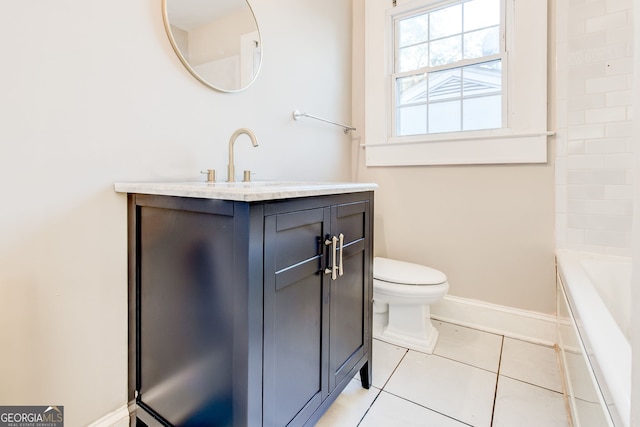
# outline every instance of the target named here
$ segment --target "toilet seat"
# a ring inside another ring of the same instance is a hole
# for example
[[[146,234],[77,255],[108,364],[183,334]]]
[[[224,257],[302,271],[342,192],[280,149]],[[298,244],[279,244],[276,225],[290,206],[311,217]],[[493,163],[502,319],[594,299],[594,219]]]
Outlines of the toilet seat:
[[[398,284],[423,286],[434,285],[440,285],[447,282],[447,278],[445,274],[435,269],[421,265],[379,257],[374,258],[374,278],[381,281]]]

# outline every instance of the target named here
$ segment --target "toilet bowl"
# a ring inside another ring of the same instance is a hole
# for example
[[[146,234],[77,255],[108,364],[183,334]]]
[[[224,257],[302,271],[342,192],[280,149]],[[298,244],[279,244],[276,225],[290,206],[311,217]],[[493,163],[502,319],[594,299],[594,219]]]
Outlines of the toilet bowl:
[[[373,271],[374,315],[373,336],[378,339],[396,345],[431,354],[437,342],[438,332],[430,320],[430,305],[442,299],[450,289],[446,276],[440,271],[421,265],[379,257],[375,257]]]

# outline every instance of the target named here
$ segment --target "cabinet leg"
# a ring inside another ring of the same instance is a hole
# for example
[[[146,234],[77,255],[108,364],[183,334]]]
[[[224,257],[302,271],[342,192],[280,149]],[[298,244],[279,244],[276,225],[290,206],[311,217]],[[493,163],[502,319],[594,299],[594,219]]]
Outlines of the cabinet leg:
[[[364,365],[360,370],[360,374],[361,384],[363,388],[368,389],[370,388],[371,384],[371,374],[370,361],[367,361]]]

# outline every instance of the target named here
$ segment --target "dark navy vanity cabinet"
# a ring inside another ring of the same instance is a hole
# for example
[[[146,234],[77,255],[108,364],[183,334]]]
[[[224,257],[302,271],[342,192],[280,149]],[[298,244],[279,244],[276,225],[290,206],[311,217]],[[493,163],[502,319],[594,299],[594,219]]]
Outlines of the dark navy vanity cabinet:
[[[129,398],[136,403],[133,425],[207,426],[313,426],[358,371],[364,388],[368,388],[371,380],[372,223],[373,192],[362,192],[251,202],[138,194],[129,194],[129,303],[130,327]]]

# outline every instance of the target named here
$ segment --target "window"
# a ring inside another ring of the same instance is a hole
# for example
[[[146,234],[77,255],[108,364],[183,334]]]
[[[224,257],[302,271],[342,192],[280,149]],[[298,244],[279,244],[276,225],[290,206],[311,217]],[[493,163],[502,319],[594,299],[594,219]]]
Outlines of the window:
[[[502,64],[504,60],[504,50],[501,6],[502,0],[466,0],[445,6],[426,8],[409,14],[394,17],[394,73],[392,77],[394,84],[394,125],[395,136],[402,136],[498,128],[502,127],[503,98],[502,93]]]
[[[391,6],[391,0],[365,0],[365,115],[366,157],[368,166],[450,164],[542,163],[547,161],[547,50],[547,4],[543,0],[397,0],[397,6]]]

